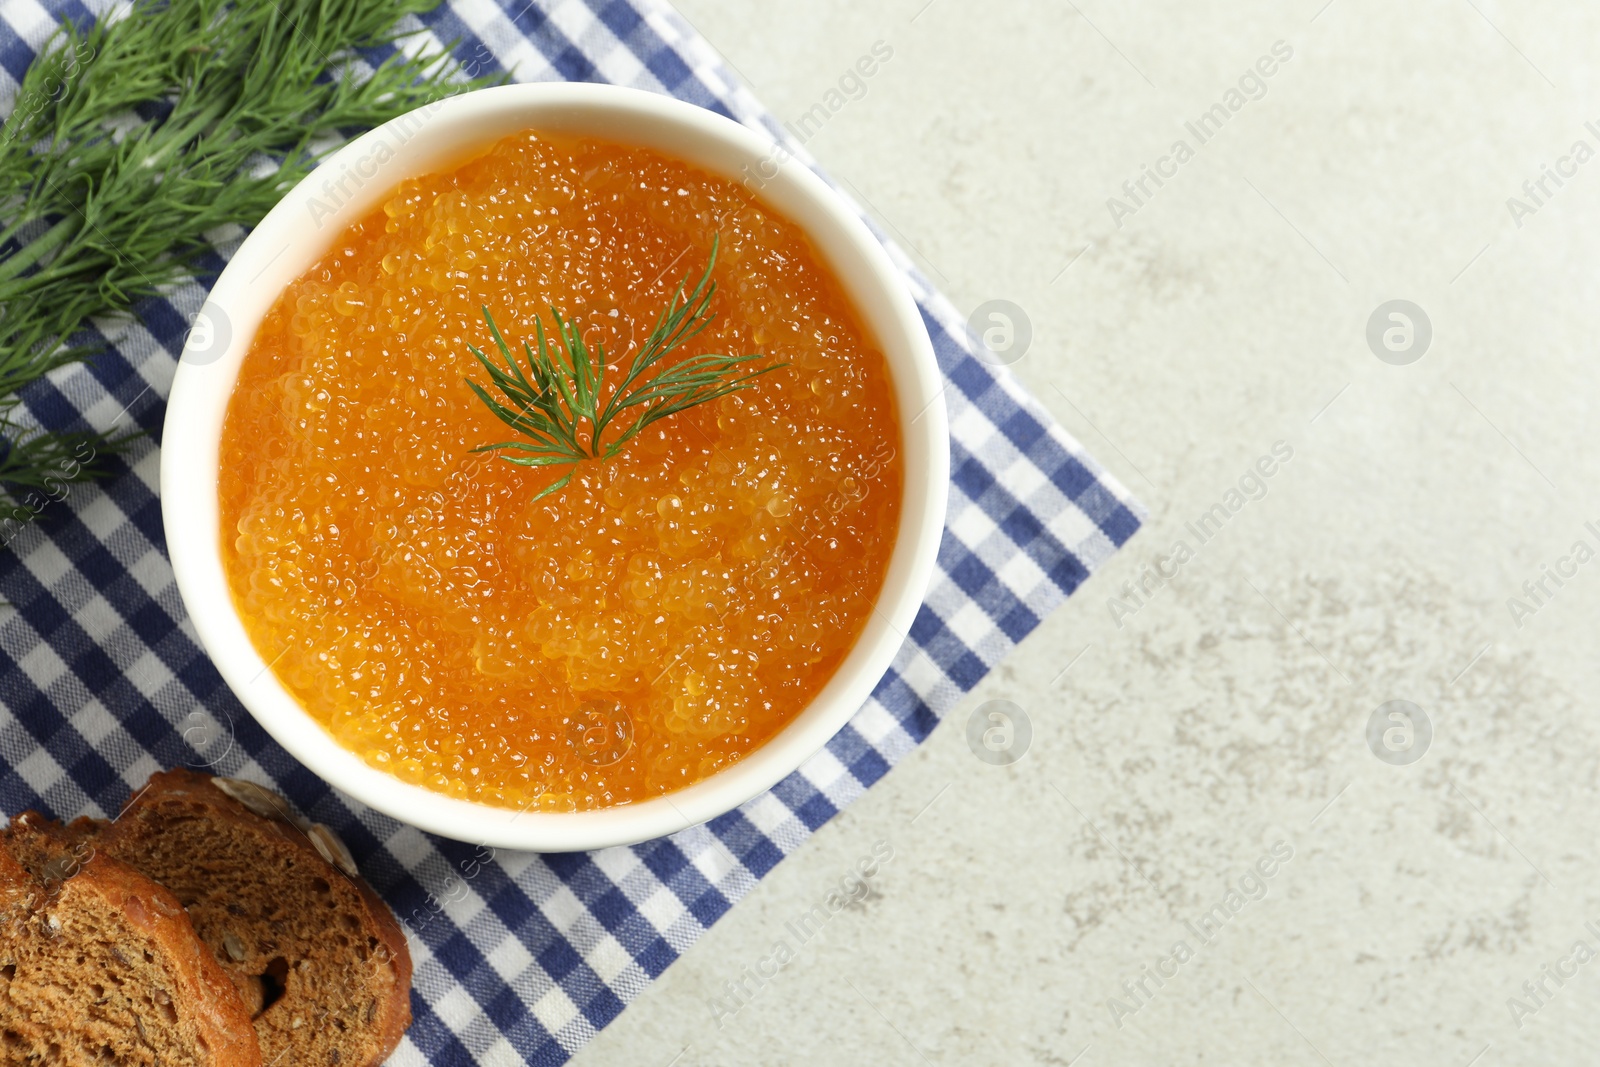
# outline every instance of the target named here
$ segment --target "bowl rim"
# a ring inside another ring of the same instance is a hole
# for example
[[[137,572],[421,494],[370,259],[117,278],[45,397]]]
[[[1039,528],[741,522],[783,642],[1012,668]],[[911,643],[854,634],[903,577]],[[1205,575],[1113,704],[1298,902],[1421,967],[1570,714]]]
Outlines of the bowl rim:
[[[653,839],[703,823],[758,797],[814,757],[863,707],[906,642],[933,575],[945,520],[949,464],[944,382],[922,317],[902,273],[853,207],[817,175],[764,135],[707,109],[643,90],[591,83],[531,83],[474,90],[424,106],[364,134],[326,159],[288,193],[247,236],[219,276],[191,330],[173,380],[161,441],[160,489],[168,555],[197,638],[238,700],[277,743],[331,786],[398,821],[451,839],[510,849],[553,852],[595,849]],[[348,223],[382,201],[405,178],[443,169],[518,129],[588,130],[591,120],[603,124],[592,136],[649,146],[745,185],[804,231],[815,252],[840,281],[889,363],[900,418],[905,477],[899,530],[879,599],[851,651],[810,703],[779,732],[728,767],[682,790],[638,802],[579,812],[520,811],[456,798],[398,778],[347,750],[281,685],[245,632],[222,569],[217,493],[221,424],[241,363],[262,317],[286,285],[322,256]]]

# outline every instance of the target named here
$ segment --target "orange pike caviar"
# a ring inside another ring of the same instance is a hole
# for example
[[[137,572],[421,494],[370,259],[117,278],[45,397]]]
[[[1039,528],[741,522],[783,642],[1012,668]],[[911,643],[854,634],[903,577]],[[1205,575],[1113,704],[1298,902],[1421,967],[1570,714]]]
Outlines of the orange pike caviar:
[[[406,181],[280,295],[251,344],[226,414],[221,460],[222,546],[233,597],[258,652],[316,720],[372,765],[444,794],[509,807],[568,812],[641,800],[697,782],[762,744],[808,704],[854,643],[875,603],[898,529],[902,482],[897,419],[884,358],[801,231],[736,184],[649,150],[529,132],[508,137],[453,171]],[[489,380],[466,346],[494,351],[480,308],[486,305],[517,356],[553,304],[607,351],[609,389],[682,279],[703,274],[718,235],[713,325],[667,358],[759,352],[787,366],[755,378],[755,387],[656,422],[609,461],[585,460],[566,489],[532,500],[570,468],[518,467],[473,447],[517,438],[465,384]]]

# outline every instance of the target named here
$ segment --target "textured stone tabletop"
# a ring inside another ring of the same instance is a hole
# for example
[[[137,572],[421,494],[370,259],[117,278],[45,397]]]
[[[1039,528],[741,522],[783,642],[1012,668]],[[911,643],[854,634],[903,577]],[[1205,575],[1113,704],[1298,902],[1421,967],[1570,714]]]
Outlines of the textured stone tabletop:
[[[1000,299],[1022,308],[1032,332],[1014,372],[1152,511],[1148,526],[901,765],[769,876],[577,1058],[578,1064],[1413,1064],[1443,1067],[1594,1063],[1600,1022],[1600,891],[1596,625],[1600,610],[1596,316],[1600,247],[1600,7],[1547,0],[1026,2],[681,0],[680,8],[781,119],[803,124],[808,147],[965,312]],[[1000,765],[974,757],[967,726],[1011,700],[1032,727],[1022,758]]]

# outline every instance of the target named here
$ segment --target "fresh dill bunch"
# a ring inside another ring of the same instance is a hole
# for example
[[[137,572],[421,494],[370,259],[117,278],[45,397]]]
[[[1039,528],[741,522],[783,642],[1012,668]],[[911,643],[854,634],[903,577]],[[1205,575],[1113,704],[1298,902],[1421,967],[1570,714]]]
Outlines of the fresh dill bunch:
[[[84,28],[66,22],[30,64],[0,136],[0,484],[29,487],[49,473],[41,465],[87,441],[96,457],[119,451],[133,435],[62,435],[27,427],[17,419],[16,391],[49,371],[88,356],[94,348],[68,342],[92,318],[124,315],[138,301],[191,277],[212,245],[206,236],[224,226],[253,226],[343,133],[370,128],[423,104],[486,81],[466,81],[448,53],[419,59],[398,50],[363,78],[355,52],[398,42],[400,19],[436,7],[438,0],[135,0],[129,8]],[[73,477],[92,477],[92,463]]]
[[[499,451],[503,461],[530,467],[570,465],[572,469],[532,499],[539,500],[566,487],[576,473],[576,464],[586,459],[609,460],[649,425],[693,407],[751,387],[751,379],[788,364],[776,363],[742,373],[732,373],[764,355],[704,354],[685,358],[645,378],[666,356],[705,330],[715,316],[710,309],[717,285],[712,280],[720,237],[714,237],[708,264],[698,283],[685,294],[690,275],[681,280],[617,385],[608,394],[605,387],[606,355],[602,343],[590,350],[576,322],[550,307],[560,347],[553,351],[540,318],[534,320],[537,349],[524,341],[527,371],[517,362],[486,306],[481,310],[504,365],[503,369],[476,346],[467,345],[505,399],[498,399],[471,379],[466,383],[499,419],[528,439],[480,445],[473,452]],[[622,428],[608,440],[602,439],[614,422]]]

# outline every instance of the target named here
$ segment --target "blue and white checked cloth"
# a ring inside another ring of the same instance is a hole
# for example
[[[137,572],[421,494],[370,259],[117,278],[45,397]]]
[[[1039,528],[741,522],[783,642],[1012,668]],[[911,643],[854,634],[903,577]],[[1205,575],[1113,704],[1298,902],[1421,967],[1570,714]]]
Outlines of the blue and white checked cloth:
[[[0,720],[0,810],[11,816],[31,806],[62,816],[114,814],[151,772],[179,764],[272,783],[308,815],[340,832],[370,880],[408,927],[415,957],[414,1022],[393,1064],[562,1064],[770,870],[928,736],[948,710],[1138,529],[1138,507],[1004,370],[985,366],[967,351],[963,319],[890,244],[921,309],[945,375],[952,437],[950,507],[935,580],[906,644],[869,702],[825,750],[770,792],[712,823],[638,846],[574,855],[498,854],[426,835],[349,801],[282,752],[240,707],[196,644],[166,558],[158,501],[156,444],[144,440],[109,478],[46,507],[0,557]],[[663,0],[450,0],[423,20],[436,46],[457,39],[456,56],[472,70],[511,69],[518,80],[599,80],[671,94],[765,131],[810,160]],[[135,321],[105,325],[111,350],[92,364],[60,371],[24,394],[28,415],[51,428],[137,424],[157,436],[183,336],[206,291],[196,282],[138,306]],[[60,18],[90,19],[107,5],[0,0],[0,112],[10,113],[21,74]],[[233,234],[207,266],[219,270],[240,236]]]

